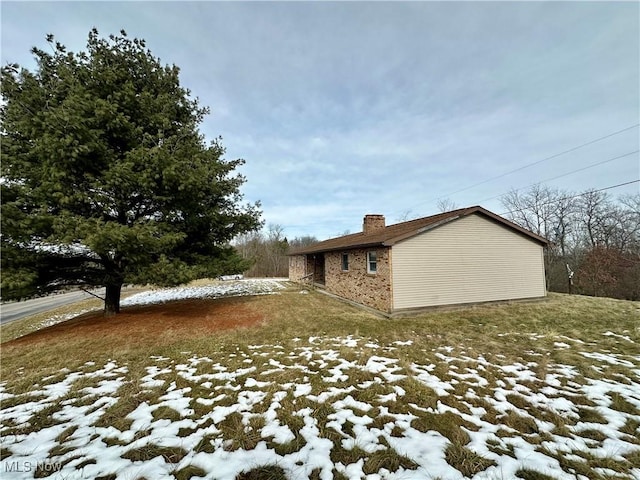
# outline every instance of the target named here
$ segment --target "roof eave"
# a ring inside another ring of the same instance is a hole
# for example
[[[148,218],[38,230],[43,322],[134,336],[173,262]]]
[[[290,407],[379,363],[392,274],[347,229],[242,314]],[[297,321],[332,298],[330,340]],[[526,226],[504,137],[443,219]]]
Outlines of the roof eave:
[[[288,253],[287,256],[305,255],[338,251],[345,251],[360,248],[366,248],[380,246],[386,246],[384,242],[380,241],[374,242],[369,242],[344,246],[330,247],[326,248],[314,249],[307,249]]]
[[[515,230],[529,238],[533,240],[538,242],[544,246],[548,246],[551,242],[547,239],[510,221],[487,210],[481,207],[478,207],[478,212],[483,214],[488,217],[506,226]]]
[[[479,206],[475,206],[455,211],[455,215],[450,217],[445,218],[437,222],[385,240],[380,240],[373,242],[359,242],[347,245],[343,245],[323,247],[322,246],[303,249],[286,254],[289,256],[305,255],[361,248],[368,248],[380,246],[386,247],[390,247],[401,241],[405,240],[420,234],[434,229],[472,214],[478,213],[522,235],[531,240],[541,244],[546,247],[551,244],[549,240]]]
[[[435,223],[405,234],[389,239],[382,244],[385,246],[390,246],[419,234],[429,231],[466,216],[478,213],[487,217],[525,236],[531,240],[537,242],[546,247],[552,243],[549,240],[530,231],[479,206],[475,206],[467,209],[458,215],[444,219]]]

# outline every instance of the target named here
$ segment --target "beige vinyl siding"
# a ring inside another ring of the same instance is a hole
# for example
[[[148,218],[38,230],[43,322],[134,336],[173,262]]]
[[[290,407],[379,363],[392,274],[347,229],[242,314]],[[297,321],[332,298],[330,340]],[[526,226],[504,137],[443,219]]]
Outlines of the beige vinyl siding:
[[[478,214],[474,214],[451,222],[401,242],[393,246],[393,310],[442,305],[542,297],[546,295],[543,255],[543,246]]]

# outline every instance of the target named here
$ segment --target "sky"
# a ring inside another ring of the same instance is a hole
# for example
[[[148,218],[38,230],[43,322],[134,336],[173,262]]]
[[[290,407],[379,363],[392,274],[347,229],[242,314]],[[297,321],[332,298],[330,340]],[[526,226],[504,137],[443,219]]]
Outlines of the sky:
[[[385,214],[387,224],[439,213],[438,201],[446,200],[458,207],[481,205],[498,214],[506,212],[499,197],[514,188],[522,191],[537,182],[569,192],[604,188],[640,179],[640,2],[52,2],[8,2],[1,1],[1,61],[34,68],[30,47],[47,48],[45,37],[50,32],[73,52],[83,50],[92,26],[105,36],[123,29],[132,37],[144,38],[155,57],[181,68],[180,82],[212,112],[199,127],[209,141],[222,135],[227,159],[244,158],[247,163],[239,169],[248,180],[242,188],[245,202],[261,201],[264,225],[280,225],[288,238],[309,235],[322,239],[360,230],[365,213]],[[639,192],[639,182],[605,191],[614,196]]]

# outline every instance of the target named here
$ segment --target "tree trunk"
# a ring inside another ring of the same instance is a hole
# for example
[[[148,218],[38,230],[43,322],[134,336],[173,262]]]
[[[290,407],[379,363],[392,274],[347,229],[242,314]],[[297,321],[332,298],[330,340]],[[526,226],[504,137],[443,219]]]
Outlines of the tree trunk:
[[[113,284],[107,284],[106,287],[105,299],[104,308],[104,316],[107,317],[113,316],[120,312],[120,297],[121,293],[122,283],[117,283]]]

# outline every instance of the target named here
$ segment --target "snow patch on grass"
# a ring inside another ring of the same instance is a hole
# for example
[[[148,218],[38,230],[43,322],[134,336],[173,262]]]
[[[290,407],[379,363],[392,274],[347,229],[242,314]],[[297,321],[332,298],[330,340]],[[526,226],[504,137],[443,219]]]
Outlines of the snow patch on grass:
[[[245,280],[224,282],[220,284],[200,286],[187,286],[146,291],[131,296],[123,300],[120,305],[124,306],[145,305],[151,304],[164,303],[171,301],[204,298],[214,298],[238,296],[260,295],[273,294],[285,288],[282,281],[267,279],[249,279]]]
[[[44,379],[26,394],[15,396],[0,382],[0,397],[10,403],[0,410],[0,443],[7,455],[3,462],[46,461],[61,463],[59,478],[92,478],[117,474],[117,478],[172,478],[176,471],[190,466],[202,469],[208,479],[233,480],[253,467],[278,465],[290,480],[329,479],[340,473],[351,479],[449,480],[515,478],[518,471],[530,470],[554,479],[589,478],[606,475],[624,479],[640,478],[640,467],[627,458],[637,458],[640,446],[631,433],[640,412],[640,382],[631,372],[623,384],[608,378],[584,378],[575,366],[547,361],[543,369],[539,363],[460,353],[460,349],[445,345],[419,359],[410,356],[411,342],[397,341],[387,345],[358,336],[330,337],[317,336],[288,345],[252,345],[244,351],[210,356],[190,354],[183,358],[151,357],[139,385],[141,401],[129,410],[119,429],[99,421],[112,405],[133,400],[119,397],[119,389],[131,383],[127,366],[110,361],[96,371],[94,363]],[[620,369],[638,366],[639,359],[600,352],[579,352],[584,358]],[[33,472],[12,475],[12,478],[33,478]],[[251,367],[240,366],[250,359]]]

